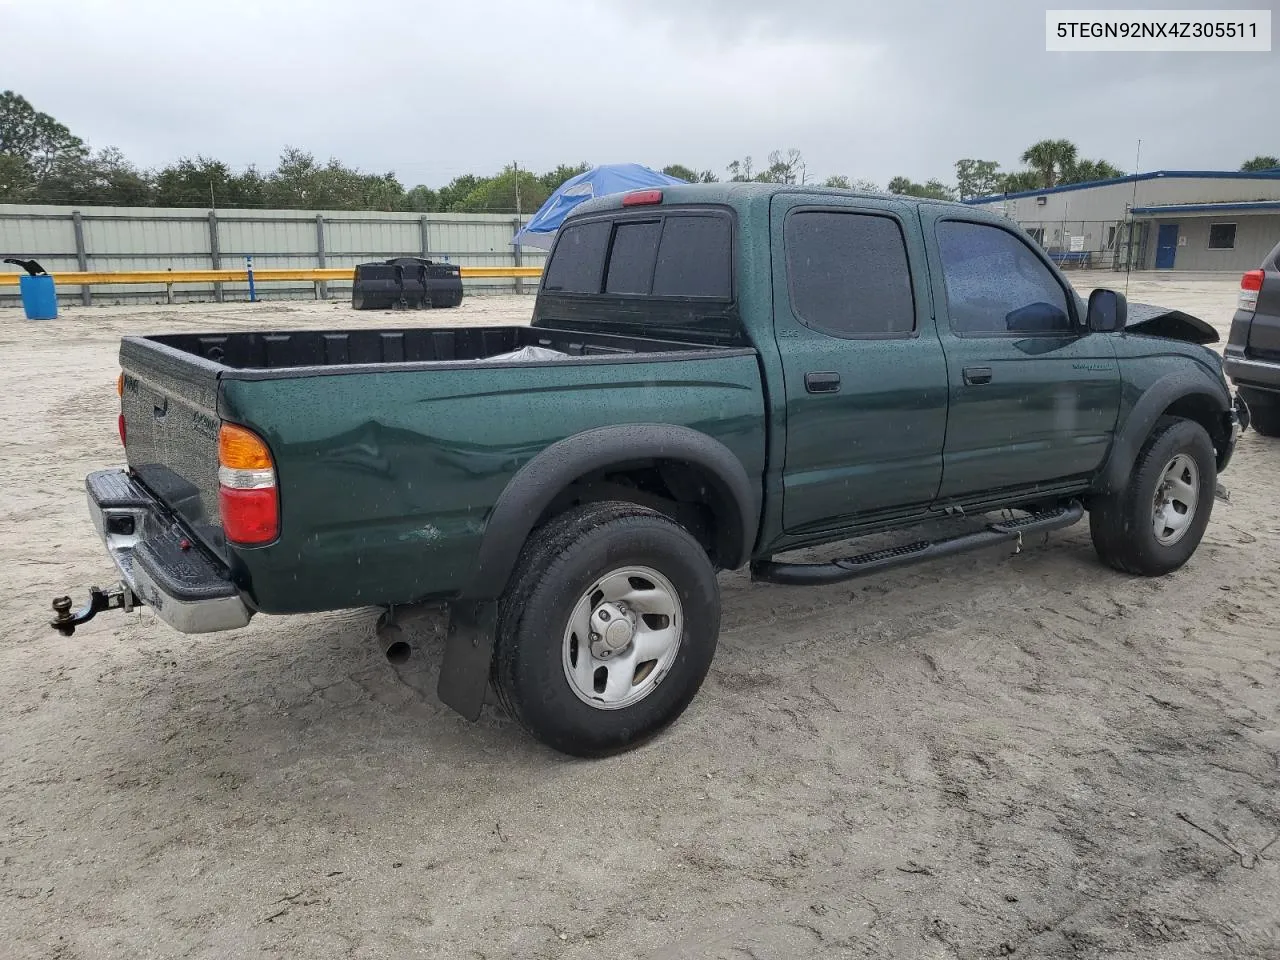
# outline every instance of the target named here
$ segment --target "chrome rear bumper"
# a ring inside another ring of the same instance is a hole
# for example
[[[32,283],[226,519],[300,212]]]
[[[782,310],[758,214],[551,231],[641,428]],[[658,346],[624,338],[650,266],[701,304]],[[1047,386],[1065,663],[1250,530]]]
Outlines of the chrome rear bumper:
[[[208,633],[247,626],[253,614],[230,579],[225,566],[198,547],[185,534],[165,506],[154,499],[123,468],[96,472],[85,478],[90,516],[122,578],[122,585],[153,610],[166,624],[183,633]]]

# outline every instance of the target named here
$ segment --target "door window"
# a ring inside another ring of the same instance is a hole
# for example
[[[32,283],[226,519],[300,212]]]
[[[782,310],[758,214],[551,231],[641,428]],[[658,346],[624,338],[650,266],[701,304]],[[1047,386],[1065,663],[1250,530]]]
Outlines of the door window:
[[[1064,289],[1053,274],[1022,239],[996,226],[960,221],[941,221],[936,228],[947,296],[949,317],[953,330],[960,335],[1059,334],[1074,332]]]
[[[807,326],[838,337],[877,337],[910,336],[915,326],[915,309],[905,242],[899,224],[889,217],[856,213],[804,210],[791,213],[785,224],[785,252],[792,309],[796,317]]]

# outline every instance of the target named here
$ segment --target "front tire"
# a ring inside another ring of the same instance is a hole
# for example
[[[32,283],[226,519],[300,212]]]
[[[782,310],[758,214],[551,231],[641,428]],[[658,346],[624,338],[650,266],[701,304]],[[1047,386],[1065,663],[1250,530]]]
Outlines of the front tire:
[[[576,756],[600,756],[624,750],[654,735],[684,711],[704,681],[715,651],[720,619],[720,600],[715,571],[704,549],[687,531],[656,511],[630,503],[606,502],[579,506],[552,520],[529,539],[499,606],[493,677],[502,704],[533,736],[554,749]]]
[[[1182,419],[1162,418],[1151,432],[1135,460],[1126,487],[1112,494],[1095,499],[1090,508],[1090,531],[1095,550],[1104,562],[1120,571],[1147,576],[1160,576],[1182,567],[1196,550],[1210,519],[1216,484],[1216,459],[1211,439],[1201,424]]]

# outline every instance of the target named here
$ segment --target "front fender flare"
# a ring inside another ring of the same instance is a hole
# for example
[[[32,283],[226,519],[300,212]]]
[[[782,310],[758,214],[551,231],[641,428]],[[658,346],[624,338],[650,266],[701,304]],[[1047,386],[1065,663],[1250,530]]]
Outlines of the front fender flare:
[[[1108,458],[1102,469],[1098,486],[1099,492],[1106,495],[1124,488],[1139,451],[1160,417],[1173,403],[1186,398],[1202,397],[1214,406],[1220,415],[1228,413],[1232,406],[1230,394],[1224,384],[1216,381],[1199,366],[1166,374],[1154,382],[1143,392],[1123,423],[1119,424]]]
[[[591,429],[553,443],[524,465],[510,480],[488,517],[476,567],[460,598],[466,600],[495,600],[505,588],[524,545],[540,516],[558,495],[581,476],[612,466],[640,460],[657,459],[684,463],[702,470],[716,487],[717,500],[727,509],[725,549],[722,564],[729,569],[745,564],[754,545],[760,513],[760,486],[751,482],[741,461],[722,442],[691,428],[666,424],[632,424]]]

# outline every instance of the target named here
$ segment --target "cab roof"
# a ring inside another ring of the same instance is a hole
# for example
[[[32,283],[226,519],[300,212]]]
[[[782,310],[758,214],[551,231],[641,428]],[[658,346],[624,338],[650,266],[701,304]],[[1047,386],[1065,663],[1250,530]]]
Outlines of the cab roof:
[[[972,208],[962,203],[881,192],[859,191],[811,185],[793,185],[751,182],[723,182],[725,183],[667,185],[647,189],[660,191],[662,195],[661,205],[676,204],[719,204],[737,207],[768,199],[777,195],[795,194],[809,196],[824,196],[897,201],[906,204],[935,204],[971,211]],[[583,203],[574,209],[567,219],[621,208],[627,192],[594,198]]]

